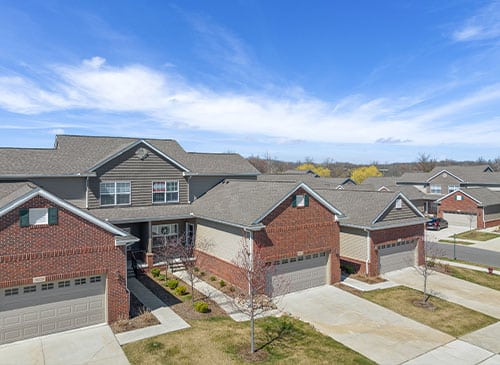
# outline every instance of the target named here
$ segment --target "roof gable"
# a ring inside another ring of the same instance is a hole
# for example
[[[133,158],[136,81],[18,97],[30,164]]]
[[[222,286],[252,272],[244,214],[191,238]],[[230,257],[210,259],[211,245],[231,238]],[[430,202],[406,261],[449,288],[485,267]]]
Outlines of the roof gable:
[[[384,208],[372,222],[374,224],[381,222],[393,221],[397,220],[412,219],[416,217],[420,217],[423,218],[424,216],[411,202],[404,194],[398,193],[389,203],[385,209]],[[400,199],[401,208],[396,207],[397,202]]]
[[[430,182],[439,176],[445,177],[448,175],[452,176],[454,178],[460,182],[464,182],[465,181],[461,178],[445,169],[446,170],[441,170],[441,171],[433,175],[426,180],[426,182]]]

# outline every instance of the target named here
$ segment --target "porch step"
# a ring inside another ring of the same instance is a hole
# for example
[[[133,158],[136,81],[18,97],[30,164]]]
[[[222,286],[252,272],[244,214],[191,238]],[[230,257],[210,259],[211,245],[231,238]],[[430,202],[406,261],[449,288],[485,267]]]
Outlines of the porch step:
[[[174,261],[174,262],[169,263],[169,268],[172,273],[179,271],[184,271],[186,268],[183,262],[178,261]]]

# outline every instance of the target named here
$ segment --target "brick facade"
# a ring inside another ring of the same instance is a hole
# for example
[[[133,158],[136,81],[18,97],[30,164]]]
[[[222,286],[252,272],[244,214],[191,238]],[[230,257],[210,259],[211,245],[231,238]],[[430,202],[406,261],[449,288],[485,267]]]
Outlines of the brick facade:
[[[313,198],[309,197],[309,207],[292,207],[292,197],[289,197],[269,214],[262,222],[267,228],[253,233],[254,245],[254,250],[258,249],[263,260],[271,262],[277,259],[292,257],[314,253],[325,252],[329,253],[329,266],[330,270],[329,279],[330,283],[340,282],[340,266],[339,225],[335,220],[334,214]],[[222,278],[240,287],[244,284],[239,279],[233,264],[208,254],[199,252],[197,258],[197,263],[201,268],[205,268]],[[306,194],[304,190],[299,190],[294,194]]]
[[[55,205],[44,197],[36,196],[19,207],[0,217],[0,287],[6,287],[31,284],[34,277],[46,276],[46,281],[51,281],[93,275],[105,275],[107,279],[107,316],[108,322],[113,322],[120,318],[128,317],[129,307],[126,286],[126,256],[125,247],[115,247],[115,240],[114,235],[65,209]],[[41,225],[26,227],[20,227],[19,220],[19,208],[47,208],[58,207],[58,225]]]
[[[486,228],[483,219],[483,208],[478,206],[478,203],[474,200],[460,191],[457,191],[440,201],[440,204],[438,208],[438,217],[443,217],[443,212],[451,212],[464,213],[477,214],[477,228]],[[462,200],[456,200],[457,195],[462,195]]]
[[[424,262],[424,230],[425,232],[424,224],[419,224],[417,225],[384,229],[385,230],[370,231],[371,250],[370,255],[370,263],[368,268],[369,276],[375,276],[379,275],[379,255],[377,247],[378,245],[396,242],[400,239],[403,240],[410,240],[417,239],[417,264],[421,266]]]

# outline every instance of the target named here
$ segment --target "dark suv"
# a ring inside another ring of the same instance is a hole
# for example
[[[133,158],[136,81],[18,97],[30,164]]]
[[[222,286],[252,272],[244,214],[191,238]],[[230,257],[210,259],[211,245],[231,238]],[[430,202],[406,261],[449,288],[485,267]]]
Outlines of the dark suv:
[[[429,230],[436,230],[438,231],[443,228],[447,228],[448,226],[448,221],[442,218],[434,218],[432,219],[426,223],[426,229]]]

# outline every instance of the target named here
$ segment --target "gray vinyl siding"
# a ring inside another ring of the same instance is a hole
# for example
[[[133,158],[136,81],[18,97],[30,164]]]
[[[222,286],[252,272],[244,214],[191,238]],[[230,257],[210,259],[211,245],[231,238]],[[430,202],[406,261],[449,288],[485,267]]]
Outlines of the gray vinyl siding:
[[[427,192],[430,193],[431,189],[430,185],[440,185],[441,187],[441,194],[444,195],[448,194],[448,186],[451,185],[460,185],[460,181],[454,177],[448,174],[447,173],[445,178],[444,174],[440,174],[433,179],[429,181],[429,185],[427,188]]]
[[[101,182],[116,181],[131,181],[131,206],[145,206],[152,205],[152,181],[162,181],[175,180],[179,182],[179,200],[178,204],[184,204],[188,203],[188,186],[185,178],[182,174],[182,170],[169,161],[149,150],[144,145],[138,145],[97,169],[95,178],[90,178],[89,183],[89,208],[100,208],[100,195],[99,191]],[[140,148],[146,148],[149,152],[149,156],[143,160],[136,156],[136,151]]]
[[[493,205],[482,208],[484,209],[484,217],[485,221],[493,220],[498,219],[500,218],[500,205]]]
[[[367,258],[367,233],[361,230],[347,227],[341,227],[340,238],[340,256],[359,260],[364,262]]]
[[[40,178],[30,179],[33,183],[47,191],[75,205],[80,208],[85,208],[86,200],[86,178],[80,178],[76,177],[74,178]]]
[[[418,214],[406,204],[406,203],[403,199],[401,209],[395,209],[395,203],[389,208],[388,208],[386,212],[382,217],[377,220],[377,222],[399,221],[403,221],[407,219],[413,219],[418,217]]]

